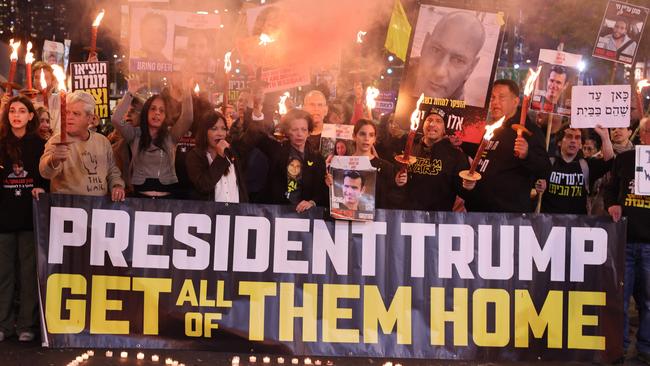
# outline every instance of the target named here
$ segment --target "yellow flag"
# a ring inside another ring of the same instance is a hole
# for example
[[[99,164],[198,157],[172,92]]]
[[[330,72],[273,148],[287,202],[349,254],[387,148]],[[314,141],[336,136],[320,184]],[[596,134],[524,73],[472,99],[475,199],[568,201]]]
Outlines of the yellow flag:
[[[385,48],[394,54],[403,61],[406,61],[406,57],[411,31],[412,29],[406,14],[400,0],[396,0],[393,10],[385,43]]]

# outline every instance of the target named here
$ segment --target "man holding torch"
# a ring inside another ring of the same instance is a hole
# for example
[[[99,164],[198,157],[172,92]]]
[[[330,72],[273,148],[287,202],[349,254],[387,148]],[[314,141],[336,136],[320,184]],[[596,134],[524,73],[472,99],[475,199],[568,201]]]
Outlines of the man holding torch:
[[[495,130],[493,137],[485,149],[485,153],[475,158],[479,160],[476,171],[482,175],[482,179],[478,181],[475,189],[466,193],[466,206],[468,211],[487,212],[531,212],[533,208],[530,198],[530,191],[537,179],[548,177],[550,169],[550,163],[545,149],[543,133],[536,124],[528,122],[525,127],[532,133],[518,136],[512,125],[519,123],[520,117],[518,107],[520,102],[518,85],[514,81],[502,79],[494,82],[491,96],[489,109],[492,122],[504,117],[506,121],[502,127]]]

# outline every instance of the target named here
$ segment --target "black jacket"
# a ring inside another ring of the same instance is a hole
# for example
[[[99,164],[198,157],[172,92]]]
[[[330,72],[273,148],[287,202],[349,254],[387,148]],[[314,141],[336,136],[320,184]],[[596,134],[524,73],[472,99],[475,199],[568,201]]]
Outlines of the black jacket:
[[[246,156],[254,148],[258,148],[269,158],[269,168],[265,186],[260,194],[262,203],[292,205],[287,196],[288,181],[287,168],[292,147],[288,141],[280,142],[263,133],[249,129],[234,146]],[[316,149],[312,148],[307,140],[304,153],[304,163],[301,168],[302,175],[299,201],[308,201],[312,200],[319,206],[328,207],[328,190],[325,184],[325,176],[326,168],[324,159]],[[248,170],[247,174],[257,174]]]
[[[242,172],[240,159],[236,156],[232,161],[232,166],[225,158],[218,156],[213,160],[212,164],[209,164],[208,159],[205,152],[194,148],[187,153],[186,160],[186,166],[189,180],[191,181],[193,188],[191,197],[197,199],[214,201],[215,187],[217,183],[225,173],[227,168],[234,169],[236,176],[240,203],[248,202],[248,196],[246,188],[244,176]]]
[[[617,155],[612,168],[612,177],[611,184],[606,187],[604,200],[607,208],[614,205],[621,205],[623,210],[623,216],[628,217],[627,230],[627,241],[633,243],[646,243],[650,244],[650,196],[640,196],[634,194],[635,166],[635,150],[629,150]]]
[[[536,180],[548,177],[550,170],[550,162],[544,145],[544,136],[539,127],[530,121],[526,121],[526,128],[532,132],[531,136],[524,135],[529,145],[527,158],[523,159],[514,156],[514,141],[517,136],[516,131],[511,128],[512,124],[519,123],[519,112],[496,130],[476,170],[482,175],[482,179],[478,181],[474,190],[468,192],[465,196],[466,200],[465,205],[468,211],[481,212],[511,212],[518,213],[531,212],[533,207],[530,198],[530,193]],[[470,151],[465,151],[473,156]]]
[[[458,174],[462,170],[469,169],[468,159],[462,151],[454,147],[449,140],[445,138],[429,147],[421,141],[413,146],[413,155],[417,158],[416,162],[408,167],[408,182],[406,186],[409,208],[414,210],[437,211],[452,211],[456,196],[466,193],[462,188],[462,181]]]
[[[0,176],[2,183],[0,190],[0,232],[5,233],[19,231],[33,231],[32,206],[32,196],[31,192],[33,188],[41,188],[47,191],[49,187],[48,181],[41,177],[39,170],[39,160],[44,151],[45,143],[36,133],[25,135],[22,139],[12,142],[17,145],[18,156],[13,158],[8,155],[7,146],[0,146]],[[14,164],[16,164],[16,172],[13,171]]]

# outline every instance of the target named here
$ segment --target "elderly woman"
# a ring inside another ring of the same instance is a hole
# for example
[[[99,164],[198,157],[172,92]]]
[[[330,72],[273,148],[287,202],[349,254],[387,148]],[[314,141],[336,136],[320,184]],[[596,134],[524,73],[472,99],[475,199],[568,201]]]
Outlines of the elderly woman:
[[[303,212],[317,205],[323,206],[327,205],[327,188],[324,181],[325,175],[325,163],[323,158],[317,150],[308,143],[308,138],[313,128],[313,120],[310,114],[302,110],[294,109],[289,112],[282,118],[281,125],[282,134],[287,137],[286,141],[280,142],[261,132],[250,128],[244,134],[242,144],[237,145],[245,151],[257,146],[269,159],[269,170],[265,191],[262,196],[266,198],[267,203],[290,205],[295,206],[297,212]],[[246,172],[250,175],[254,172]]]
[[[132,158],[130,165],[131,180],[136,196],[148,198],[173,198],[176,192],[178,180],[175,169],[174,158],[177,143],[191,127],[193,120],[193,110],[191,93],[189,83],[185,84],[182,100],[182,112],[177,122],[173,125],[170,114],[167,101],[159,95],[154,95],[145,102],[141,112],[139,126],[135,126],[126,122],[124,116],[127,112],[136,92],[142,86],[137,78],[130,78],[128,88],[128,92],[124,95],[111,119],[114,127],[118,130],[130,147]]]

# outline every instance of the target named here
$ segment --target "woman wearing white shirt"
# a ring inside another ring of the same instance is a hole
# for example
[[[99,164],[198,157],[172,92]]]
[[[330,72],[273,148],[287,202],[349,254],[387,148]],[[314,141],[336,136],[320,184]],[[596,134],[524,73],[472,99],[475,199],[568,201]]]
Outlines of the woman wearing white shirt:
[[[193,185],[194,191],[193,198],[198,199],[233,203],[248,202],[248,197],[245,186],[245,180],[242,174],[239,157],[233,153],[229,143],[225,140],[228,130],[224,116],[220,113],[213,110],[210,110],[200,117],[196,138],[196,145],[188,154],[186,158],[186,165],[189,178]]]

